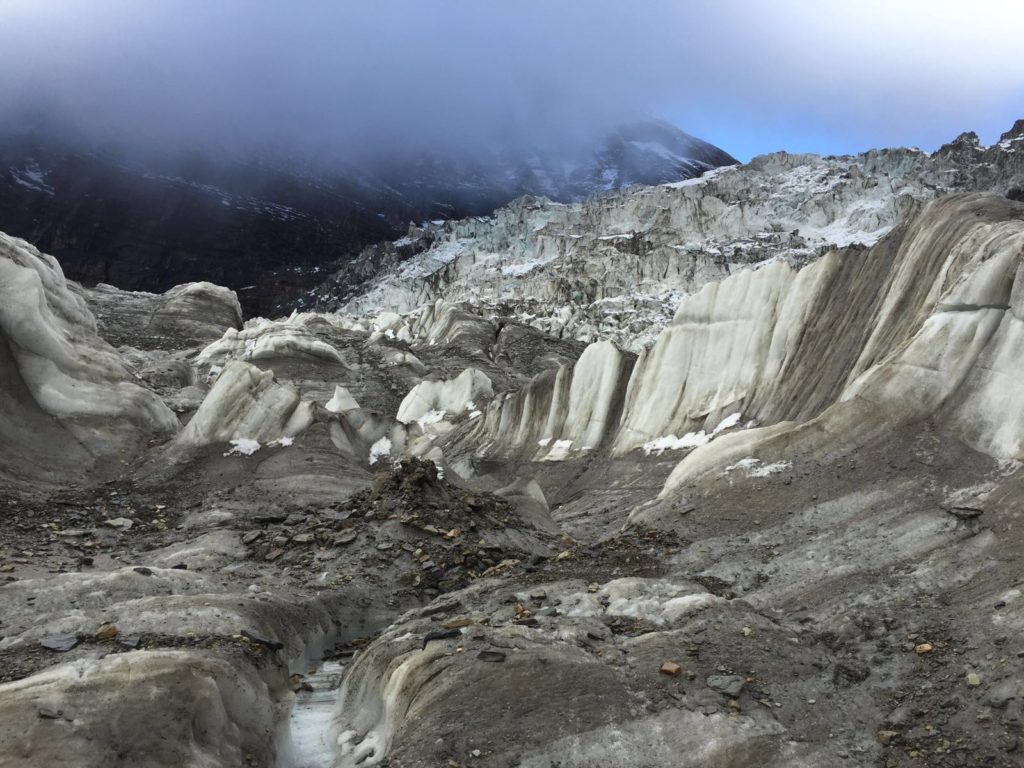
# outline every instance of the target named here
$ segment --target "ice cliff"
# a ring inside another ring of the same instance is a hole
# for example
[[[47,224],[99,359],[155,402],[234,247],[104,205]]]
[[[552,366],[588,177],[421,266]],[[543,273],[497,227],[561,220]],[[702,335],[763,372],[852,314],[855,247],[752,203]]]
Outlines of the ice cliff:
[[[0,471],[21,475],[63,480],[90,467],[98,459],[110,459],[114,454],[151,436],[166,436],[178,430],[178,419],[157,395],[135,382],[119,353],[97,335],[96,322],[80,292],[66,280],[57,261],[22,241],[0,234],[0,427],[4,436]]]
[[[1024,205],[993,195],[941,197],[872,247],[838,249],[798,269],[781,260],[741,270],[686,297],[655,343],[634,362],[608,342],[591,344],[576,363],[538,377],[526,389],[497,398],[465,441],[482,443],[488,452],[544,458],[558,445],[562,456],[607,445],[615,455],[634,451],[665,436],[712,432],[730,413],[761,425],[811,423],[840,439],[850,439],[869,423],[895,425],[924,418],[948,423],[965,441],[996,458],[1024,460],[1024,390],[1014,381],[1014,361],[1021,352],[1021,276],[1024,272]],[[691,464],[706,450],[697,449]]]

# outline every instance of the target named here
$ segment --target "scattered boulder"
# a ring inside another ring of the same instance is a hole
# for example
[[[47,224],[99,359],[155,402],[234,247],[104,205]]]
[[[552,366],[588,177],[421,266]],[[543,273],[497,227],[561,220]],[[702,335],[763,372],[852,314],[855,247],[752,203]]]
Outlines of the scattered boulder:
[[[77,635],[68,633],[46,636],[40,640],[40,645],[44,648],[48,650],[61,653],[70,651],[79,645],[81,641]]]
[[[713,675],[706,678],[706,683],[709,688],[717,692],[732,698],[739,696],[745,686],[746,682],[744,677],[737,675]]]
[[[681,673],[681,666],[671,661],[665,661],[661,666],[659,670],[661,674],[676,677]]]

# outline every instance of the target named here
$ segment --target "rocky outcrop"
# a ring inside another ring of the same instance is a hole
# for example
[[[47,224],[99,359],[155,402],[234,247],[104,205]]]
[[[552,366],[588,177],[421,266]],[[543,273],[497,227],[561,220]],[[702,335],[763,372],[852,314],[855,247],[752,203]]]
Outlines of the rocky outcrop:
[[[152,653],[111,654],[102,660],[56,666],[23,681],[0,686],[0,714],[4,719],[4,729],[18,733],[17,739],[5,740],[5,756],[12,760],[61,767],[114,765],[130,754],[136,766],[187,765],[231,766],[244,763],[246,754],[273,755],[273,739],[256,735],[271,731],[275,723],[265,684],[254,670],[241,671],[225,660],[172,650]],[[117,719],[107,716],[113,708],[119,713]]]
[[[96,323],[83,298],[65,278],[56,260],[19,240],[0,234],[0,424],[4,435],[1,471],[26,478],[62,480],[88,470],[96,461],[133,448],[152,436],[166,436],[178,430],[178,420],[156,395],[133,381],[121,356],[96,334]]]
[[[649,765],[712,766],[760,765],[791,768],[819,764],[831,751],[822,745],[786,743],[778,724],[760,707],[735,718],[711,711],[703,715],[686,706],[665,710],[656,704],[643,709],[629,708],[631,686],[682,688],[670,675],[658,673],[660,654],[669,646],[686,647],[688,631],[703,625],[708,615],[722,615],[726,601],[693,582],[625,578],[610,580],[594,590],[572,579],[540,589],[506,590],[495,584],[483,585],[455,594],[457,602],[432,606],[432,614],[464,627],[436,637],[427,612],[406,614],[356,660],[345,679],[332,732],[339,742],[339,766],[379,765],[388,760],[426,766],[448,755],[479,754],[487,764],[502,765],[510,761],[527,766]],[[633,637],[608,630],[618,622],[642,619],[657,627],[676,626],[663,641],[655,630]],[[539,615],[527,628],[507,622],[502,600]],[[458,605],[472,604],[487,622],[461,618]],[[522,704],[513,721],[499,715],[511,700]],[[444,722],[459,722],[473,727],[445,730]],[[552,701],[557,701],[559,717],[546,716]],[[480,685],[494,692],[486,696],[474,695]],[[704,688],[705,677],[685,688]],[[701,665],[692,651],[688,666]],[[482,739],[476,728],[485,728],[490,740]],[[737,697],[746,679],[738,676]],[[560,605],[557,617],[549,610]]]
[[[241,329],[243,320],[241,307],[234,291],[205,282],[175,286],[162,294],[124,291],[104,283],[83,291],[86,301],[97,320],[98,330],[105,339],[119,346],[123,345],[146,350],[175,350],[218,339],[229,329]]]

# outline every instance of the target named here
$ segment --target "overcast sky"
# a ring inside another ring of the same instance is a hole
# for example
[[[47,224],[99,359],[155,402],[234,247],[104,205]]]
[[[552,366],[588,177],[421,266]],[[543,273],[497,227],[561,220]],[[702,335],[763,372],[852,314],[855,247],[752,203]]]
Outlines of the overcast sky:
[[[852,152],[878,146],[915,145],[930,151],[965,130],[976,130],[988,144],[1024,113],[1024,3],[1019,0],[834,0],[669,1],[651,0],[412,0],[0,0],[0,115],[13,116],[27,107],[52,113],[96,138],[123,140],[141,146],[254,148],[276,146],[343,159],[405,146],[494,146],[512,142],[574,143],[582,134],[642,116],[662,117],[744,160],[767,151]]]

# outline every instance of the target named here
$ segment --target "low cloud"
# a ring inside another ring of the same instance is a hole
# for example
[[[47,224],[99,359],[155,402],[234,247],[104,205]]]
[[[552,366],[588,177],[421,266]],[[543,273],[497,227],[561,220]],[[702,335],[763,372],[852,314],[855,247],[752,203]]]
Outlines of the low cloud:
[[[770,3],[571,0],[560,1],[376,0],[372,3],[256,0],[46,0],[8,0],[0,4],[0,113],[13,121],[44,118],[98,140],[143,150],[288,151],[327,161],[356,161],[425,149],[480,151],[524,144],[571,148],[590,135],[639,116],[661,116],[743,158],[770,150],[853,151],[886,144],[917,144],[929,150],[963,130],[976,129],[988,142],[1024,112],[1023,7],[1015,3],[922,1],[826,3],[794,0]]]

